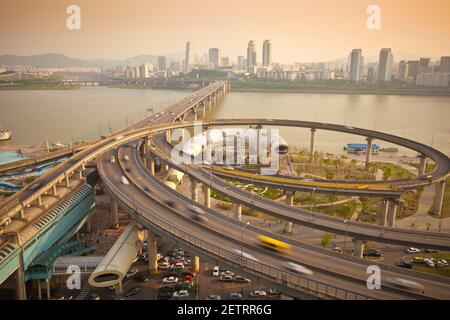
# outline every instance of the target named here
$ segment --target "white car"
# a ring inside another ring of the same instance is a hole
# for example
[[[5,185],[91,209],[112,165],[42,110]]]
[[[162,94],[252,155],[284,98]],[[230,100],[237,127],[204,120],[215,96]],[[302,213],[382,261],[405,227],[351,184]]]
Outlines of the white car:
[[[250,292],[250,296],[255,297],[261,296],[265,296],[267,295],[265,291],[261,290],[255,290]]]
[[[133,270],[129,270],[126,274],[126,278],[130,278],[134,276],[138,273],[138,270],[136,269],[131,269]]]
[[[128,155],[125,155],[124,158],[125,161],[129,161],[129,159]]]
[[[423,290],[424,286],[416,282],[400,278],[388,278],[387,277],[386,282],[396,287],[398,287],[402,289],[413,290]]]
[[[186,290],[178,290],[180,291],[175,291],[173,294],[173,298],[182,298],[189,297],[189,292]]]
[[[312,276],[314,274],[313,271],[312,271],[305,267],[301,265],[291,262],[285,262],[284,265],[289,271],[291,271],[304,275]]]
[[[116,157],[112,156],[111,155],[110,162],[114,164],[115,162],[115,158]]]
[[[422,252],[417,248],[411,247],[410,247],[406,249],[406,252],[410,254],[414,254]]]
[[[426,258],[427,259],[424,259],[425,264],[429,267],[434,267],[436,266],[434,262],[430,259]]]
[[[157,260],[159,260],[163,258],[163,255],[161,253],[157,253]]]
[[[214,266],[212,273],[213,277],[219,277],[219,266]]]
[[[128,186],[129,184],[128,180],[123,176],[121,177],[121,181],[124,185]]]
[[[206,300],[221,300],[221,296],[219,295],[208,295],[206,298]]]
[[[163,283],[178,283],[178,277],[170,276],[172,277],[167,277],[162,280]]]
[[[250,254],[245,252],[246,251],[242,251],[239,249],[233,249],[233,252],[238,255],[242,255],[243,258],[244,256],[244,258],[256,261],[260,261],[257,258]]]

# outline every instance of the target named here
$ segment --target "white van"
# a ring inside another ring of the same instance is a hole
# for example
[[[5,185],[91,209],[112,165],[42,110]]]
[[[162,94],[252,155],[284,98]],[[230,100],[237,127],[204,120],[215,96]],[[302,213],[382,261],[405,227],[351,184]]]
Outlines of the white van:
[[[212,275],[214,276],[212,277],[219,277],[219,266],[214,266]]]
[[[128,186],[129,184],[128,180],[123,176],[122,175],[121,180],[123,184]]]

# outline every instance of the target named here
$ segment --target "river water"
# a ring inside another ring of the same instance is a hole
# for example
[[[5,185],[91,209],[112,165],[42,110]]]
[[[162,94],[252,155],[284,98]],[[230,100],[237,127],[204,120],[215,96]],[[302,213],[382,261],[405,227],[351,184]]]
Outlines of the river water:
[[[214,111],[213,118],[264,118],[293,119],[343,124],[386,132],[422,142],[433,146],[450,155],[450,97],[385,96],[376,95],[323,94],[230,92],[225,97],[219,108]],[[135,121],[152,113],[151,108],[156,112],[187,95],[188,91],[116,89],[103,87],[92,87],[78,90],[63,91],[53,90],[36,91],[28,90],[0,90],[0,126],[13,131],[13,140],[6,142],[0,142],[0,147],[41,143],[46,141],[66,143],[93,139],[123,126],[128,122]],[[319,131],[316,134],[316,150],[333,153],[341,152],[346,143],[364,143],[364,138],[350,135]],[[286,129],[280,129],[280,134],[289,144],[307,147],[309,143],[309,131],[305,129]],[[415,153],[401,149],[399,154],[414,155]],[[383,147],[390,146],[386,143],[375,142]]]

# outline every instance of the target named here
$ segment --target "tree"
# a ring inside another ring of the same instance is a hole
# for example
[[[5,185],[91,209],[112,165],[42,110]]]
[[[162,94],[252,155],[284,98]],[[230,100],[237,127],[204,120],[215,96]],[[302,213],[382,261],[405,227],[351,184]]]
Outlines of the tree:
[[[321,245],[324,247],[328,245],[331,241],[332,239],[332,235],[330,233],[326,232],[323,236],[323,237],[321,241]]]

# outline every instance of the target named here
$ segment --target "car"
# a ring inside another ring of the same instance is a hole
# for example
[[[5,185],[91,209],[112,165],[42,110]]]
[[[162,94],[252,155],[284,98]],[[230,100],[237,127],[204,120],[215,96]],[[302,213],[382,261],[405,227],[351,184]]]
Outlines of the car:
[[[219,280],[223,282],[229,282],[233,281],[233,277],[230,275],[224,275],[220,276]]]
[[[243,298],[241,297],[243,297],[241,293],[235,292],[231,292],[229,296],[231,300],[238,300]]]
[[[233,251],[234,253],[243,257],[250,260],[259,261],[257,258],[250,254],[246,252],[241,250],[242,249],[233,249]]]
[[[165,270],[169,269],[170,265],[170,263],[166,261],[158,264],[158,269]]]
[[[270,289],[267,291],[267,295],[272,296],[279,296],[281,294],[278,290],[274,289]]]
[[[190,266],[191,264],[191,260],[190,259],[186,259],[184,262],[185,267],[186,266]]]
[[[128,180],[123,176],[121,177],[121,181],[124,185],[128,186],[129,184]]]
[[[408,269],[412,269],[413,267],[412,263],[408,261],[399,261],[401,262],[397,263],[397,267],[398,266],[402,268]]]
[[[164,203],[163,204],[169,207],[175,208],[175,206],[176,206],[174,201],[170,200],[166,200],[162,202]]]
[[[157,261],[161,260],[163,257],[164,256],[160,253],[157,253]]]
[[[179,277],[169,276],[171,277],[167,277],[162,280],[163,283],[177,283],[179,279],[177,278]]]
[[[214,266],[212,273],[213,278],[214,277],[218,277],[219,275],[219,266]]]
[[[235,282],[240,283],[251,283],[251,280],[247,278],[237,275],[235,278]]]
[[[139,274],[136,278],[138,278],[136,279],[142,282],[147,282],[149,281],[149,277],[148,274],[142,273],[143,274]]]
[[[221,300],[221,296],[219,295],[208,295],[207,297],[206,295],[206,300]]]
[[[434,267],[436,266],[434,262],[430,259],[426,258],[427,259],[424,259],[425,264],[429,267]]]
[[[265,296],[267,295],[265,291],[263,290],[252,290],[254,291],[250,291],[250,296],[254,297]]]
[[[423,257],[419,256],[415,256],[417,257],[414,257],[413,261],[415,262],[413,263],[423,263],[425,262]]]
[[[339,247],[334,247],[333,250],[334,251],[338,253],[343,253],[343,250]]]
[[[126,274],[126,278],[131,278],[137,274],[138,272],[138,270],[136,269],[131,269],[133,270],[129,270]]]
[[[187,281],[191,282],[193,279],[194,278],[190,275],[187,275],[183,277],[183,281]]]
[[[183,277],[188,276],[195,277],[196,275],[197,274],[193,271],[183,271],[185,272],[181,272],[180,275],[181,276]]]
[[[287,270],[300,274],[304,275],[311,276],[315,273],[314,272],[307,268],[301,265],[297,264],[293,262],[284,262],[283,265]]]
[[[89,295],[88,300],[101,300],[101,298],[98,294],[94,293],[93,293]]]
[[[124,296],[129,297],[139,294],[141,292],[141,288],[133,288],[129,290],[124,294],[126,295]]]
[[[149,253],[145,252],[139,256],[139,259],[146,261],[148,261],[148,254]]]
[[[124,158],[125,161],[129,161],[129,159],[128,155],[125,155]]]
[[[184,298],[189,297],[189,292],[186,290],[178,290],[180,291],[175,291],[173,294],[173,298]]]
[[[175,265],[175,269],[178,270],[182,270],[184,268],[184,264],[181,262],[177,262]]]
[[[366,256],[373,257],[381,257],[382,255],[381,251],[378,249],[370,249],[364,252],[365,257]]]
[[[169,286],[163,286],[159,288],[158,289],[158,293],[165,292],[170,292],[172,293],[176,290],[173,287]]]
[[[448,267],[448,261],[444,259],[440,259],[439,262],[441,262],[443,267]]]
[[[400,278],[396,277],[398,278],[387,278],[385,281],[389,284],[393,286],[398,288],[403,289],[414,291],[422,291],[424,287],[420,284],[416,282],[413,281]]]
[[[112,156],[111,155],[110,162],[114,164],[115,162],[115,158],[116,157]]]
[[[406,249],[406,252],[410,254],[420,253],[421,252],[418,248],[410,247]]]
[[[234,274],[234,273],[230,271],[227,270],[220,273],[221,276],[227,275],[228,276],[232,276],[233,278]]]
[[[444,264],[440,261],[442,260],[439,260],[435,262],[436,267],[442,268],[443,266],[444,268]]]
[[[170,300],[173,296],[173,294],[174,293],[166,291],[168,292],[158,292],[157,296],[157,300]]]

